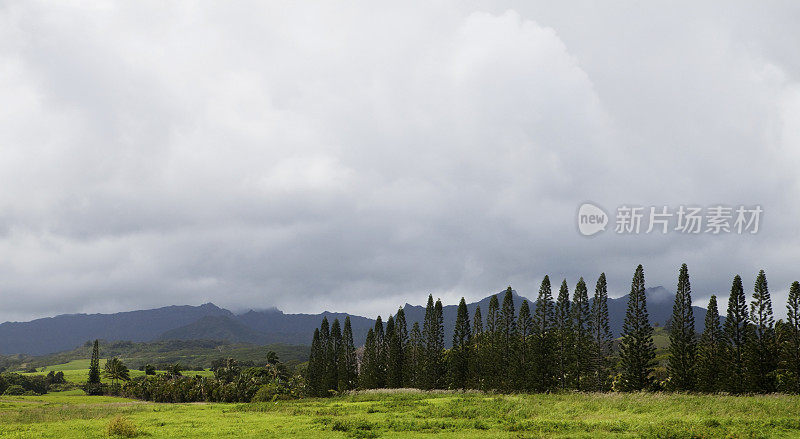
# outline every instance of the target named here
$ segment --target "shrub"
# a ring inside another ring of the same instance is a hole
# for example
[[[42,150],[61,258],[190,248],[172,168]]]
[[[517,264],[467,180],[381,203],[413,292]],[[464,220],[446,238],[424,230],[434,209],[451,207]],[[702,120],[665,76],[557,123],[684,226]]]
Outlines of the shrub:
[[[133,422],[122,416],[118,415],[110,421],[106,428],[106,432],[108,436],[119,436],[129,438],[137,436],[138,432],[136,427]]]
[[[84,392],[88,395],[103,395],[108,387],[98,383],[86,383],[83,387]]]
[[[3,394],[6,395],[11,395],[15,396],[24,395],[26,391],[22,386],[15,384],[8,387]]]

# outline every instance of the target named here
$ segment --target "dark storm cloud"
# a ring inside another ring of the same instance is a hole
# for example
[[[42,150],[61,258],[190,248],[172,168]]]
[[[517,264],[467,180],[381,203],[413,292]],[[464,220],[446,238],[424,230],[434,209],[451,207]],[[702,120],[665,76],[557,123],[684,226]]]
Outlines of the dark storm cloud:
[[[800,182],[800,98],[797,9],[725,3],[707,6],[639,3],[576,7],[548,2],[326,5],[295,3],[164,4],[140,2],[80,5],[8,2],[0,10],[0,321],[69,312],[93,312],[209,301],[234,309],[276,306],[293,313],[338,310],[367,314],[384,313],[405,302],[420,303],[429,292],[453,304],[462,295],[474,300],[511,284],[523,295],[534,296],[542,276],[594,279],[605,270],[614,296],[626,292],[636,263],[644,263],[648,284],[674,288],[680,263],[688,262],[697,301],[726,292],[736,272],[750,285],[760,267],[766,269],[780,315],[789,283],[800,276],[794,262],[800,257]],[[575,227],[576,206],[589,199],[612,212],[618,205],[763,205],[762,231],[752,236],[616,235],[608,231],[588,240]]]

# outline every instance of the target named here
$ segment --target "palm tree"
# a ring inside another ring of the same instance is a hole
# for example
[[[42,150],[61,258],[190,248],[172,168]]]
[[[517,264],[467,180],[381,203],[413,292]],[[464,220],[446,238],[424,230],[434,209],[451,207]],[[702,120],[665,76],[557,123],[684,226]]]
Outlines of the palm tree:
[[[112,384],[116,385],[117,381],[121,380],[124,381],[130,381],[129,371],[128,367],[117,357],[114,357],[106,361],[104,375],[112,380]]]

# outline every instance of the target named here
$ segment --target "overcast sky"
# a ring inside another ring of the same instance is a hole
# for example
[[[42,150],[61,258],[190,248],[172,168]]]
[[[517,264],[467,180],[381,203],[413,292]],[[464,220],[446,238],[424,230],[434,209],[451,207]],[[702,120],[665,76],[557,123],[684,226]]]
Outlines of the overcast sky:
[[[626,294],[636,265],[644,264],[647,285],[675,289],[680,263],[688,262],[696,304],[704,306],[712,293],[728,298],[732,276],[741,273],[749,299],[758,269],[766,269],[777,315],[785,315],[786,290],[800,275],[800,6],[797,2],[601,2],[214,2],[45,2],[0,0],[0,322],[77,312],[107,312],[210,301],[234,311],[275,306],[287,312],[345,311],[374,317],[405,303],[421,304],[430,292],[447,303],[478,299],[511,285],[522,295],[534,297],[544,273],[573,285],[583,275],[592,289],[600,272],[607,272],[612,297]],[[590,238],[578,234],[575,212],[583,201],[591,201],[611,213],[620,205],[762,205],[758,234],[615,234],[612,228]]]

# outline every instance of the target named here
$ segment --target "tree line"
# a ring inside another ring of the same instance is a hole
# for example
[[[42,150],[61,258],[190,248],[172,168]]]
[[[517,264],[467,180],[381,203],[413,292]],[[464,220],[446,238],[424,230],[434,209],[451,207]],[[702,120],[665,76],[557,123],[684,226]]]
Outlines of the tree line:
[[[648,316],[643,266],[637,266],[632,281],[621,338],[613,338],[609,323],[607,281],[604,273],[597,278],[592,301],[583,277],[571,292],[565,279],[561,282],[555,301],[549,276],[544,277],[533,305],[523,300],[517,311],[510,285],[501,300],[491,295],[485,319],[479,305],[470,317],[464,297],[459,302],[451,347],[445,350],[442,302],[429,295],[422,327],[415,321],[409,332],[402,307],[384,323],[380,316],[367,333],[362,353],[355,349],[349,317],[343,322],[322,320],[320,328],[315,328],[306,375],[306,393],[312,396],[326,396],[354,389],[396,388],[409,387],[424,389],[473,389],[504,392],[546,392],[562,390],[595,391],[625,391],[658,390],[743,393],[800,392],[800,284],[796,281],[790,286],[786,320],[775,321],[765,273],[760,270],[748,305],[740,275],[733,278],[726,317],[722,324],[715,295],[709,299],[703,334],[696,334],[687,264],[680,267],[672,316],[668,324],[669,342],[665,377],[658,377],[652,326]]]

